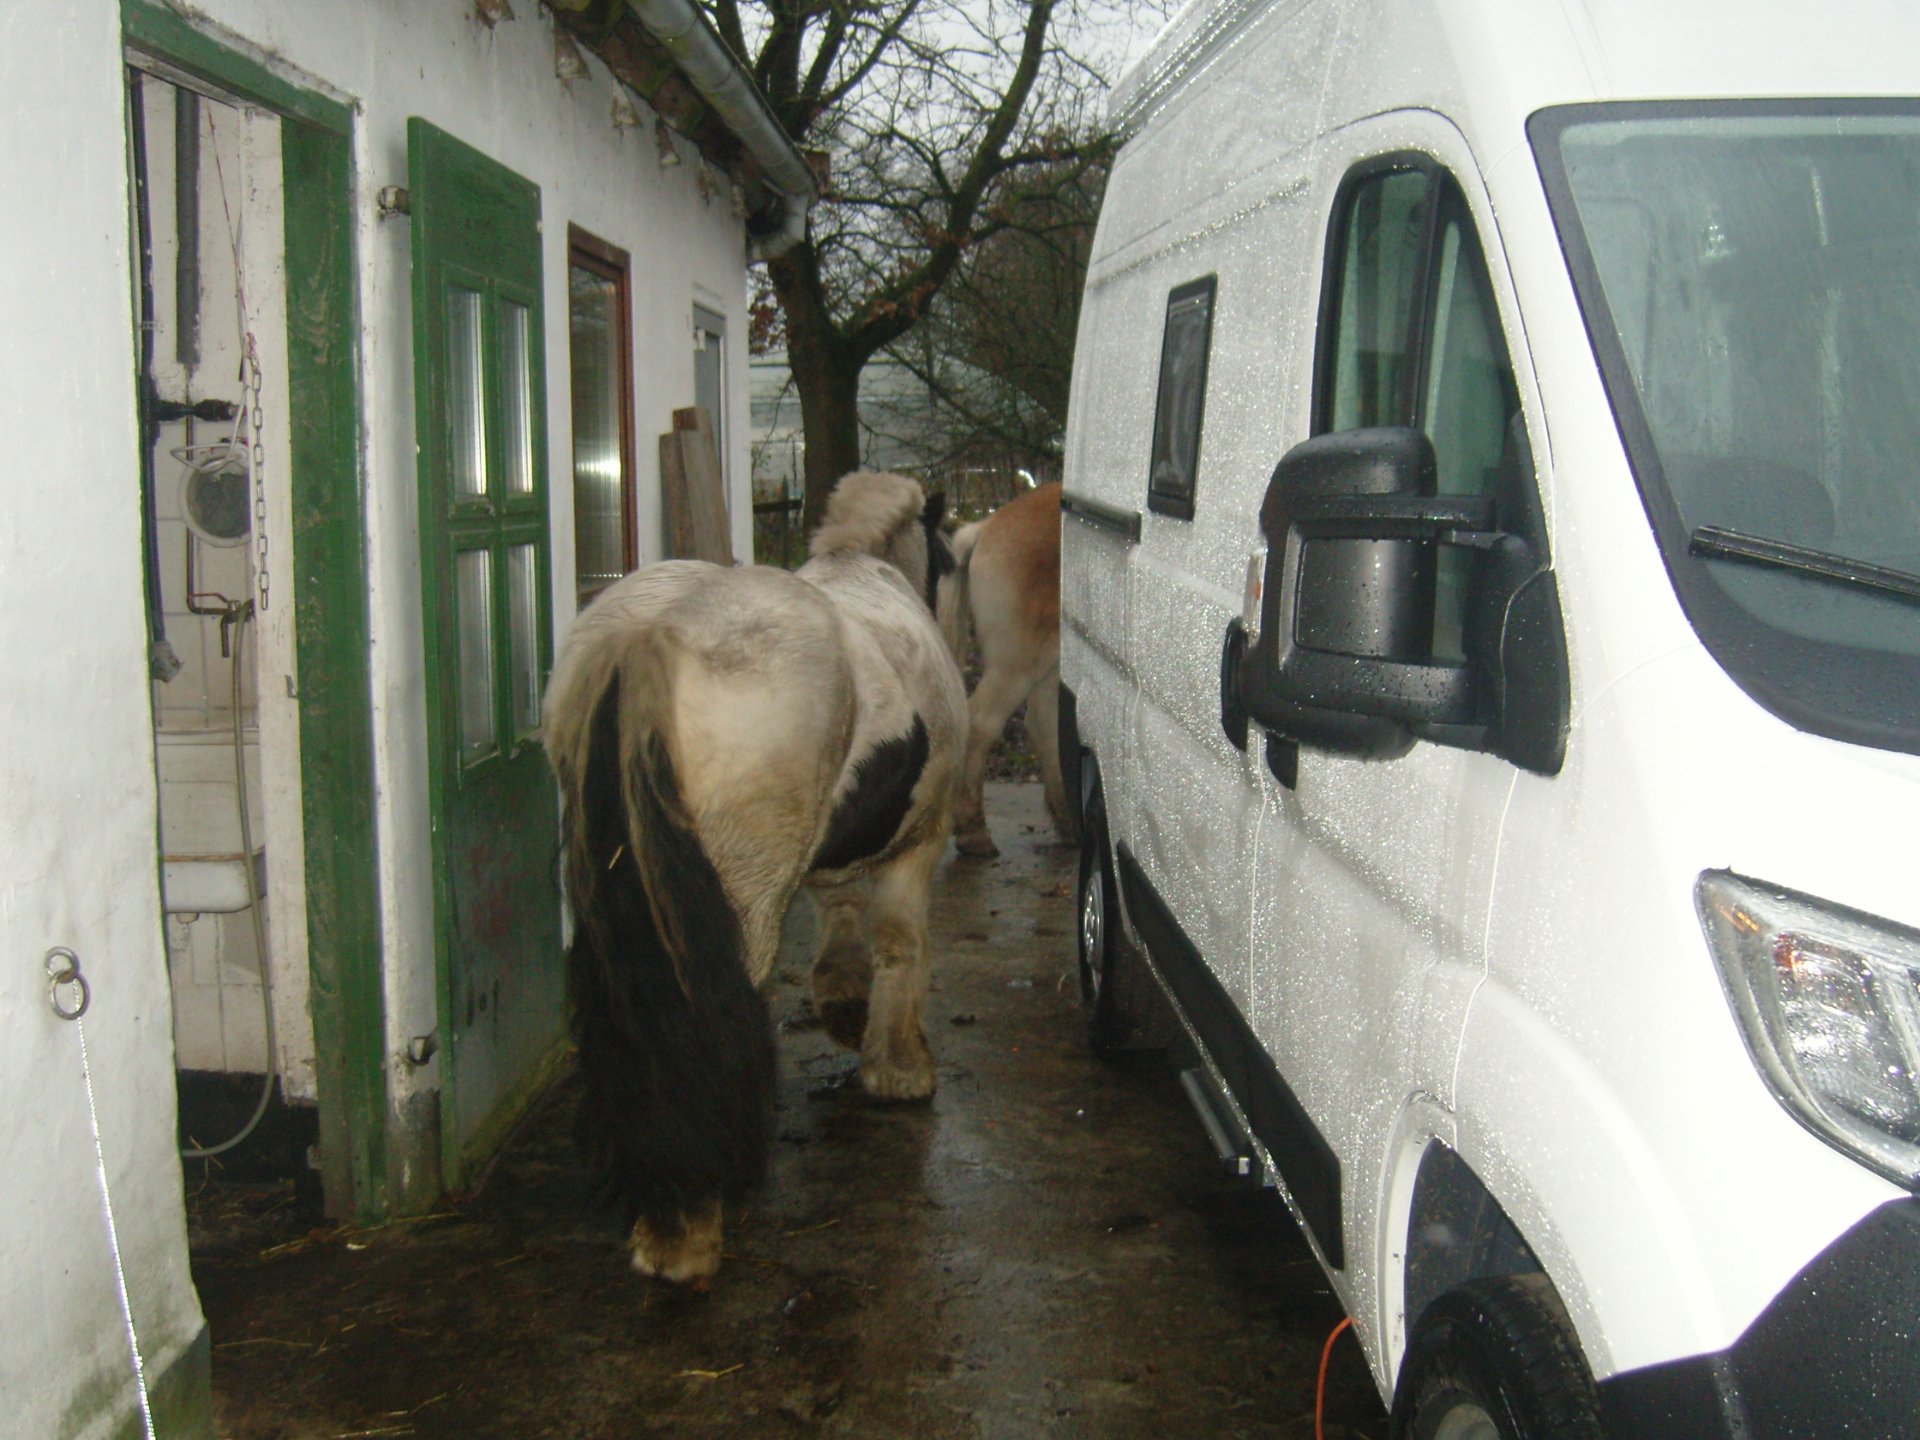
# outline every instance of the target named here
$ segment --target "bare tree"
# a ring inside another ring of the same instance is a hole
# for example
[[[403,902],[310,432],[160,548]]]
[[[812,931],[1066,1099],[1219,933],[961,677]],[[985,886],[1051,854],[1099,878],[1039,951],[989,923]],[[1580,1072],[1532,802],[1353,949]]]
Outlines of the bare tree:
[[[888,356],[911,372],[923,386],[946,446],[935,462],[961,466],[988,463],[1046,478],[1057,476],[1064,442],[1071,367],[1081,292],[1107,169],[1104,156],[1092,145],[1080,160],[1008,176],[987,201],[996,228],[970,249],[920,325],[887,348]]]
[[[858,385],[867,362],[918,324],[970,254],[1017,223],[1022,206],[1010,202],[1052,180],[1072,180],[1109,148],[1093,117],[1094,102],[1105,87],[1103,48],[1118,14],[1074,8],[1081,0],[703,0],[720,35],[750,69],[788,133],[821,156],[830,172],[805,240],[766,266],[795,380],[805,438],[806,516],[810,526],[838,477],[861,462]]]

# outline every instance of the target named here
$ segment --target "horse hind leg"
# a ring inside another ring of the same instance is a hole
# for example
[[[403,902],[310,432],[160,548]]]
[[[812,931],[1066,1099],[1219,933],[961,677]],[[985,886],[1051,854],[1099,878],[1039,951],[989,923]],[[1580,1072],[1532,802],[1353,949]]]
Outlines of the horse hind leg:
[[[811,974],[814,1009],[829,1037],[845,1048],[859,1049],[867,1026],[874,970],[872,951],[865,934],[865,900],[857,884],[812,892],[820,915],[821,935]]]
[[[944,847],[944,837],[917,846],[887,864],[876,877],[870,912],[873,958],[873,976],[859,1071],[863,1087],[870,1095],[883,1100],[915,1100],[930,1097],[935,1087],[935,1066],[924,1028],[924,1011],[929,981],[928,908],[933,870]]]
[[[984,783],[987,757],[1025,693],[1019,678],[1003,666],[994,666],[990,661],[968,702],[969,723],[966,756],[955,800],[955,845],[960,854],[989,859],[1000,853],[989,832],[984,812]]]

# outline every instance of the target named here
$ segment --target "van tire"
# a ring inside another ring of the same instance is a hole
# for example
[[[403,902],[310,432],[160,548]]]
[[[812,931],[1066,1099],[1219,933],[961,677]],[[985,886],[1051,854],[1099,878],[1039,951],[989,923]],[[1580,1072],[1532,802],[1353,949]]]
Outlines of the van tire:
[[[1123,1050],[1129,1027],[1119,1007],[1116,990],[1120,925],[1115,868],[1101,786],[1096,778],[1082,817],[1076,908],[1080,989],[1087,1016],[1089,1042],[1094,1053],[1108,1059]]]
[[[1395,1440],[1585,1440],[1605,1440],[1594,1383],[1561,1300],[1544,1274],[1498,1276],[1474,1281],[1436,1299],[1421,1315],[1403,1362],[1394,1396],[1391,1433]]]

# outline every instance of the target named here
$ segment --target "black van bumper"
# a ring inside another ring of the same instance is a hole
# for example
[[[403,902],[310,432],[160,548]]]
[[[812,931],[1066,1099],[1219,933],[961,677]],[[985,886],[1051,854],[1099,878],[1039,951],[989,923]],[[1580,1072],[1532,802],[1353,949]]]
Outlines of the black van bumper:
[[[1729,1350],[1615,1375],[1598,1386],[1607,1433],[1619,1440],[1803,1440],[1911,1440],[1920,1435],[1920,1198],[1889,1202],[1869,1215],[1801,1271]]]

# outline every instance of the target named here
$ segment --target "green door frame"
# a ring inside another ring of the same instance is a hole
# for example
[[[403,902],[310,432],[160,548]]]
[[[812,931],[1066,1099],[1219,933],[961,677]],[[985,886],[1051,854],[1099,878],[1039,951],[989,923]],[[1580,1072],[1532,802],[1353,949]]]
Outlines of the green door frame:
[[[152,0],[120,0],[124,43],[185,77],[279,114],[281,125],[293,532],[291,536],[311,1000],[315,1036],[322,1172],[328,1212],[365,1221],[382,1217],[387,1209],[387,1110],[382,942],[379,915],[364,498],[360,462],[361,413],[352,180],[353,115],[349,107],[300,87],[210,39]]]

